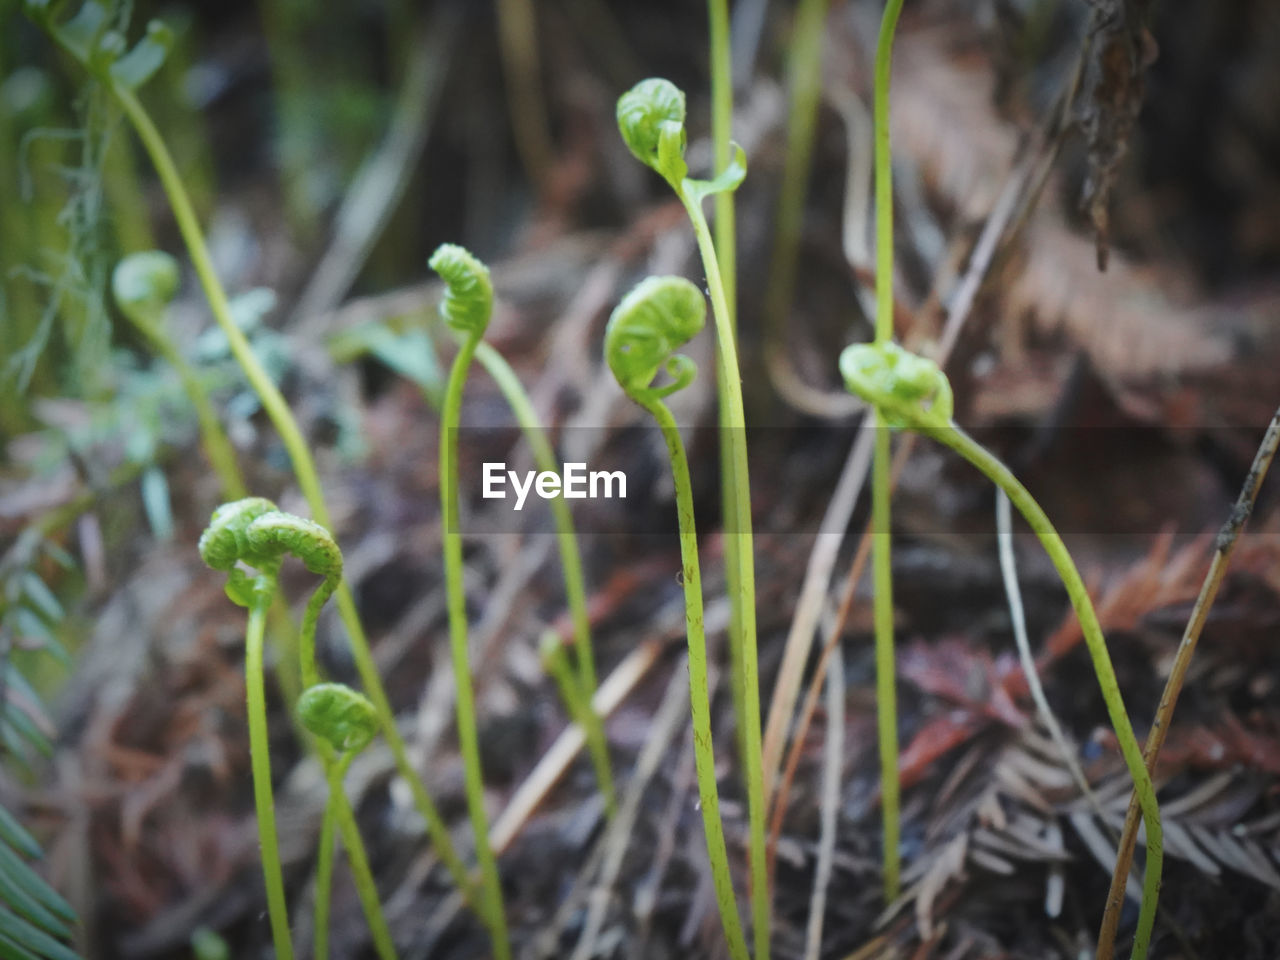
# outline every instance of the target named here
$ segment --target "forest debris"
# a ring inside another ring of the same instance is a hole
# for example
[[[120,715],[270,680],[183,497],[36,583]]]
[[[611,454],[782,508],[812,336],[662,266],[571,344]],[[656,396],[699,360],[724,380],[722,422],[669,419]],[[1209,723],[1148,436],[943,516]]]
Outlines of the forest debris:
[[[1157,49],[1154,39],[1146,26],[1151,0],[1090,0],[1093,10],[1089,27],[1089,40],[1084,68],[1083,87],[1086,95],[1078,109],[1078,118],[1088,142],[1089,173],[1083,189],[1082,202],[1094,226],[1097,270],[1106,271],[1108,264],[1110,235],[1108,204],[1123,159],[1128,149],[1129,138],[1143,101],[1145,69],[1154,61]]]

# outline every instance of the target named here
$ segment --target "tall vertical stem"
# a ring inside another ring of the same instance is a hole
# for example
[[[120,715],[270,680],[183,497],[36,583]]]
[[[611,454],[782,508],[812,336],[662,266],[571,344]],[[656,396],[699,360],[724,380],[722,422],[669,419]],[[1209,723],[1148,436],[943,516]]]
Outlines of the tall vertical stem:
[[[893,900],[899,892],[900,858],[898,847],[900,827],[891,552],[890,450],[888,425],[877,409],[872,479],[872,496],[874,529],[873,554],[875,650],[879,744],[882,778],[882,832],[885,900]],[[892,45],[903,0],[888,0],[882,18],[876,53],[874,84],[874,127],[876,243],[876,300],[875,339],[878,344],[893,340],[893,320],[893,200],[888,98]]]
[[[733,960],[748,960],[749,956],[733,887],[720,812],[713,745],[700,568],[691,483],[687,458],[678,427],[668,408],[660,401],[637,398],[657,421],[670,455],[678,516],[682,561],[682,577],[685,600],[691,711],[695,758],[695,767],[704,832],[716,899],[730,954]]]
[[[273,943],[278,960],[293,960],[293,952],[278,844],[272,783],[265,697],[264,657],[264,632],[266,615],[274,592],[274,583],[260,582],[255,588],[247,624],[245,660],[246,694],[255,805],[260,839],[261,857]]]
[[[456,691],[456,716],[460,751],[464,762],[466,798],[475,844],[493,948],[498,960],[507,960],[511,954],[496,859],[489,843],[473,686],[470,671],[462,544],[459,522],[459,502],[457,463],[458,439],[457,435],[463,391],[468,372],[479,338],[469,337],[463,340],[450,372],[443,404],[440,431],[439,474],[448,614],[452,660]]]
[[[726,528],[726,541],[737,539],[737,589],[730,594],[730,603],[739,609],[739,635],[737,639],[741,660],[742,711],[739,722],[744,732],[744,764],[748,800],[753,931],[756,960],[767,960],[769,953],[770,904],[765,843],[765,812],[763,792],[761,726],[756,631],[755,586],[750,488],[741,379],[732,322],[715,248],[701,206],[682,191],[681,195],[694,228],[709,286],[720,349],[718,375],[724,386],[725,427],[721,436],[728,445],[732,459],[727,472],[734,488],[732,525]]]

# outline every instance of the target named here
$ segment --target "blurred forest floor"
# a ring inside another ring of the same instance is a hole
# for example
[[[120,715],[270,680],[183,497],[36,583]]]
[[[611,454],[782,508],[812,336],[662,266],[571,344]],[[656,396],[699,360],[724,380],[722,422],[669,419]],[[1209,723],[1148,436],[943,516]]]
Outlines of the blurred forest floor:
[[[424,262],[438,242],[461,242],[491,264],[500,301],[488,338],[513,361],[566,460],[628,472],[631,496],[578,507],[599,664],[618,694],[607,728],[623,794],[639,804],[625,832],[608,828],[586,759],[541,780],[568,722],[537,656],[542,629],[569,631],[546,509],[527,509],[519,527],[469,538],[467,560],[483,755],[513,933],[521,957],[722,957],[693,784],[675,514],[659,445],[599,361],[604,320],[623,293],[648,272],[701,276],[680,205],[627,153],[614,125],[615,98],[642,76],[666,76],[689,92],[690,167],[709,167],[707,29],[702,4],[542,0],[533,39],[503,48],[490,4],[339,5],[319,16],[284,0],[257,5],[134,6],[135,25],[160,15],[181,26],[179,52],[150,97],[196,194],[220,271],[316,448],[351,582],[412,751],[465,848],[466,818],[452,719],[435,465],[441,361],[453,348],[428,322],[440,293]],[[1144,735],[1214,544],[1280,394],[1280,10],[1267,0],[1206,3],[908,0],[896,49],[892,95],[900,336],[948,344],[959,422],[991,443],[1043,502],[1091,582],[1134,726]],[[840,347],[870,334],[870,72],[879,4],[834,1],[824,32],[823,86],[793,304],[773,332],[765,316],[786,147],[789,3],[735,3],[736,136],[751,164],[737,197],[740,319],[752,459],[763,700],[766,706],[832,498],[845,535],[817,595],[818,644],[838,626],[837,669],[803,740],[777,847],[775,957],[803,957],[818,855],[824,770],[839,761],[833,867],[827,880],[822,958],[1078,958],[1094,943],[1129,784],[1069,606],[1043,553],[1019,536],[1019,571],[1046,691],[1103,806],[1095,813],[1037,722],[1017,660],[995,547],[993,490],[945,451],[918,443],[900,479],[894,506],[906,894],[887,909],[881,899],[869,584],[860,582],[842,624],[835,613],[865,520],[866,504],[838,491],[860,421],[834,366]],[[13,356],[21,311],[52,289],[13,270],[73,275],[78,329],[51,334],[24,387],[0,404],[0,572],[32,567],[65,599],[69,672],[35,671],[56,737],[53,759],[4,776],[3,797],[47,841],[49,874],[85,918],[90,958],[187,958],[194,929],[217,929],[238,957],[261,956],[268,941],[250,786],[241,644],[243,621],[193,547],[219,496],[171,378],[105,305],[105,278],[119,253],[154,244],[186,259],[146,159],[9,3],[4,9],[4,205],[46,225],[4,252]],[[1265,488],[1201,643],[1157,772],[1170,852],[1153,957],[1272,959],[1280,947],[1280,498]],[[349,782],[402,955],[457,960],[487,955],[483,930],[450,893],[385,748],[360,756]],[[325,782],[272,701],[281,844],[303,948]],[[705,374],[675,405],[690,434],[714,650],[725,630],[711,340],[691,350]],[[217,393],[254,491],[304,513],[280,443],[233,371]],[[463,451],[464,522],[484,526],[480,462],[531,466],[513,431],[475,431]],[[740,867],[747,834],[728,702],[716,699],[727,837]],[[371,956],[354,888],[339,870],[333,956]],[[200,290],[188,276],[172,319],[187,344],[218,362]],[[496,386],[477,372],[463,408],[466,428],[513,426]],[[354,683],[339,622],[329,612],[320,624],[325,667]],[[67,571],[19,535],[34,525],[75,559]],[[74,175],[95,134],[108,138],[88,183]],[[29,131],[81,125],[74,146]],[[835,716],[843,750],[827,756]]]

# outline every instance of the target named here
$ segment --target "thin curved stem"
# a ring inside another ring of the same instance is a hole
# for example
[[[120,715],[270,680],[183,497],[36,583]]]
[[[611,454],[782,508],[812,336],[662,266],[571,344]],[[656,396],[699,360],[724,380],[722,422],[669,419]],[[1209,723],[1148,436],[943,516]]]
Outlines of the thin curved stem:
[[[246,694],[255,805],[260,839],[261,857],[274,947],[278,960],[294,960],[275,820],[267,723],[263,658],[265,620],[274,590],[274,583],[262,583],[256,589],[247,624],[245,660]]]
[[[882,17],[876,52],[873,99],[874,152],[876,208],[876,311],[875,340],[882,343],[893,337],[893,199],[889,113],[889,92],[892,47],[903,0],[888,0]]]
[[[219,419],[208,394],[191,365],[183,356],[171,338],[156,324],[135,322],[135,324],[151,343],[158,354],[173,367],[196,414],[204,451],[218,479],[225,498],[229,500],[241,499],[248,496],[248,489],[237,462],[235,451]]]
[[[717,173],[727,168],[732,158],[733,83],[729,11],[727,0],[708,0],[712,102],[712,131],[714,168]],[[714,195],[714,246],[720,268],[729,328],[735,338],[737,333],[736,292],[736,217],[734,192],[726,191]],[[726,533],[736,528],[738,490],[734,477],[730,414],[729,383],[723,375],[717,375],[717,382],[722,524]],[[745,722],[745,688],[742,652],[742,612],[738,605],[730,604],[728,629],[731,690],[739,755],[744,758],[749,748]],[[726,590],[731,597],[740,593],[741,543],[734,536],[726,536],[724,542]],[[738,370],[719,359],[718,370]],[[723,353],[717,343],[717,357]]]
[[[750,487],[742,390],[734,332],[717,257],[708,226],[699,204],[691,201],[683,190],[681,196],[692,223],[707,277],[716,325],[720,380],[724,385],[724,440],[731,452],[730,474],[734,489],[732,526],[725,529],[725,541],[736,540],[738,578],[729,600],[739,610],[739,636],[737,640],[741,665],[742,711],[738,721],[744,731],[744,764],[748,801],[752,916],[756,960],[769,960],[770,903],[765,840],[766,813],[763,794],[762,739],[756,635],[755,581]]]
[[[1043,688],[1029,641],[1014,549],[1010,500],[1003,490],[997,489],[996,509],[998,554],[1017,651],[1030,694],[1043,722],[1078,788],[1101,819],[1102,808],[1084,773],[1076,756],[1053,712]]]
[[[750,960],[733,886],[719,807],[707,672],[707,657],[697,537],[694,515],[692,489],[686,452],[676,423],[668,408],[660,400],[637,397],[638,402],[654,417],[661,431],[670,456],[676,499],[682,560],[682,577],[685,601],[691,712],[696,774],[704,832],[716,899],[730,954],[734,960]]]
[[[612,818],[617,808],[616,797],[603,721],[590,702],[598,686],[592,642],[581,556],[571,511],[563,496],[549,501],[556,529],[567,602],[573,627],[577,680],[581,693],[579,698],[586,708],[579,720],[582,724],[608,815]],[[495,348],[482,341],[477,346],[475,356],[499,387],[517,420],[540,471],[560,473],[560,466],[530,398],[511,366]]]
[[[464,339],[450,371],[442,410],[439,460],[439,477],[448,614],[452,661],[456,690],[456,716],[460,751],[464,764],[467,805],[473,832],[493,947],[499,960],[507,960],[511,955],[501,888],[495,855],[489,843],[473,686],[470,671],[462,544],[460,531],[457,463],[458,431],[463,390],[470,365],[477,348],[478,338]]]
[[[1065,545],[1051,522],[1030,493],[1002,462],[957,426],[942,427],[918,425],[914,427],[960,454],[999,487],[1023,516],[1044,547],[1065,587],[1078,619],[1116,738],[1132,779],[1145,824],[1148,853],[1144,870],[1142,902],[1131,956],[1135,960],[1141,960],[1147,956],[1159,895],[1163,857],[1163,835],[1155,789],[1127,713],[1102,631],[1086,587]]]
[[[872,414],[876,418],[872,484],[872,510],[873,540],[872,545],[877,727],[881,770],[883,882],[886,902],[896,899],[900,890],[900,824],[894,628],[894,611],[892,593],[890,502],[891,486],[890,431],[879,409]]]
[[[329,784],[329,806],[343,840],[356,889],[364,911],[376,952],[381,960],[396,960],[397,952],[381,906],[378,892],[354,815],[345,794],[343,779],[352,758],[350,753],[337,758],[331,758],[326,771]]]
[[[331,795],[327,800],[320,833],[315,882],[313,948],[314,960],[328,960],[329,950],[329,934],[332,879],[335,855],[335,843],[334,801]]]
[[[183,180],[160,133],[133,92],[116,84],[108,85],[120,103],[156,169],[212,313],[242,371],[276,429],[288,453],[298,483],[315,521],[326,527],[332,527],[319,478],[311,454],[284,397],[259,362],[249,342],[233,320],[225,291],[219,280]],[[336,605],[349,637],[353,659],[365,691],[375,706],[399,773],[409,785],[416,806],[426,824],[434,849],[460,891],[477,907],[466,869],[455,851],[446,826],[417,771],[409,760],[407,749],[395,725],[395,717],[379,675],[351,591],[344,581],[336,590]]]

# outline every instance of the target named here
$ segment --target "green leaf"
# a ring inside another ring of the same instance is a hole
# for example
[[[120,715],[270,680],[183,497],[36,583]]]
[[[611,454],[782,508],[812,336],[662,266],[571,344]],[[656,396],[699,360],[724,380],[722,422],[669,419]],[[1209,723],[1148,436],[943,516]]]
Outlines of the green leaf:
[[[130,90],[136,90],[156,73],[164,63],[172,46],[173,36],[169,28],[156,19],[149,23],[146,37],[140,41],[125,55],[110,66],[110,74],[116,82]]]
[[[0,806],[0,840],[16,848],[30,859],[38,859],[42,857],[43,853],[38,843],[6,807]]]
[[[144,471],[140,480],[140,491],[149,524],[156,539],[163,542],[171,541],[174,536],[174,526],[169,487],[164,473],[160,468],[153,466]]]
[[[363,354],[370,354],[395,372],[419,386],[432,406],[439,408],[445,385],[445,375],[430,336],[425,330],[418,328],[397,331],[385,323],[378,322],[364,325],[341,334],[330,342],[330,352],[338,362],[351,360]]]
[[[39,956],[33,953],[7,937],[0,935],[0,960],[40,960]]]
[[[681,186],[694,203],[699,203],[705,198],[719,193],[736,191],[745,178],[747,171],[747,162],[745,152],[741,146],[732,142],[733,157],[728,166],[721,173],[711,180],[698,180],[686,178]]]
[[[54,936],[69,938],[71,934],[71,928],[37,900],[24,884],[4,870],[0,868],[0,900],[14,910],[17,915]]]
[[[52,655],[67,667],[71,664],[67,653],[50,628],[37,613],[23,605],[11,613],[13,627],[18,635],[24,638],[37,640],[45,651]]]
[[[52,960],[82,960],[74,951],[48,934],[35,928],[0,905],[0,936],[6,937],[22,947]]]
[[[50,622],[57,622],[63,619],[64,611],[52,590],[47,586],[41,577],[32,571],[28,570],[22,575],[21,582],[23,591],[31,607],[39,611]]]
[[[12,850],[6,845],[0,843],[0,870],[7,873],[23,885],[26,890],[56,916],[68,923],[77,923],[76,913],[70,904]]]
[[[53,752],[53,747],[44,731],[39,727],[28,713],[12,701],[6,701],[3,705],[3,722],[13,729],[38,752],[46,756],[51,756]]]
[[[60,27],[52,26],[48,27],[77,59],[88,65],[92,52],[108,26],[108,12],[105,6],[96,0],[87,0],[73,18]]]

